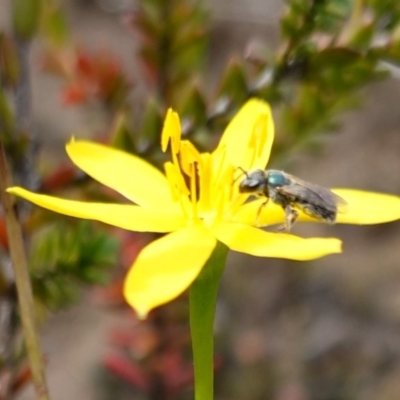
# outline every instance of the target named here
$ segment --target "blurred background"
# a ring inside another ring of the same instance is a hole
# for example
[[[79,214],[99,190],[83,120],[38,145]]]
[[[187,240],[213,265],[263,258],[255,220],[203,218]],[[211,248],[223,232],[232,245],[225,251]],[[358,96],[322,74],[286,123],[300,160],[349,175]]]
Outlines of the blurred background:
[[[171,1],[143,0],[71,0],[59,2],[43,1],[41,29],[28,36],[27,65],[31,82],[29,129],[34,134],[32,158],[36,173],[28,178],[28,186],[51,194],[90,199],[116,199],[73,168],[65,155],[64,146],[71,136],[88,137],[137,153],[159,166],[165,160],[155,149],[166,108],[172,104],[183,115],[185,134],[202,149],[212,149],[232,113],[251,95],[261,96],[272,104],[278,130],[272,165],[326,187],[349,187],[400,194],[400,10],[397,2],[329,0],[300,1],[258,0]],[[305,263],[256,258],[231,252],[220,291],[216,323],[216,400],[398,400],[400,389],[400,223],[373,226],[327,226],[320,224],[295,226],[294,233],[307,236],[337,237],[343,240],[343,254]],[[85,224],[31,208],[24,224],[29,240],[29,257],[37,307],[41,320],[41,338],[47,362],[47,374],[51,397],[58,400],[192,399],[190,348],[186,296],[152,313],[148,321],[139,322],[121,298],[121,282],[139,249],[155,237],[117,231],[99,224]],[[16,388],[9,399],[29,400],[34,398],[16,326],[4,311],[16,306],[6,290],[1,305],[1,378],[11,371]],[[10,125],[20,127],[14,93],[20,83],[13,81],[12,56],[23,66],[20,41],[14,48],[11,1],[0,2],[2,96],[9,105]],[[26,182],[15,157],[19,142],[10,147],[17,181]],[[70,248],[75,257],[63,254]]]

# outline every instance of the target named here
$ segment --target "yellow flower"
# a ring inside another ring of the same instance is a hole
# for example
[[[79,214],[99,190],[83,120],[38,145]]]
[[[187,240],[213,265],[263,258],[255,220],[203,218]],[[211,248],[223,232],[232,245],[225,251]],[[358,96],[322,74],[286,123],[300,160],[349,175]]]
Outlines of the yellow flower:
[[[169,144],[172,153],[171,161],[165,164],[165,175],[142,159],[115,149],[87,141],[71,141],[66,147],[67,153],[75,164],[93,178],[120,193],[135,204],[114,204],[92,203],[62,199],[33,193],[19,187],[9,188],[8,192],[24,198],[38,205],[60,213],[80,218],[92,219],[129,230],[170,233],[144,247],[127,275],[124,291],[128,303],[143,317],[153,308],[172,300],[188,288],[198,275],[219,241],[233,250],[263,257],[274,257],[298,260],[309,260],[341,251],[341,242],[334,238],[301,238],[290,234],[267,232],[254,226],[257,212],[261,200],[246,202],[248,195],[238,193],[237,184],[233,184],[235,170],[239,166],[245,170],[264,168],[268,161],[274,137],[274,128],[270,107],[262,101],[254,99],[247,102],[233,119],[225,131],[217,148],[213,153],[200,153],[191,142],[181,139],[181,129],[179,117],[174,111],[168,110],[162,134],[162,150],[166,150]],[[348,212],[338,217],[338,222],[359,224],[384,222],[400,218],[400,197],[349,190],[334,190],[349,203]],[[284,219],[283,210],[270,202],[262,211],[259,221],[264,225],[282,223]],[[299,220],[310,220],[302,215]]]

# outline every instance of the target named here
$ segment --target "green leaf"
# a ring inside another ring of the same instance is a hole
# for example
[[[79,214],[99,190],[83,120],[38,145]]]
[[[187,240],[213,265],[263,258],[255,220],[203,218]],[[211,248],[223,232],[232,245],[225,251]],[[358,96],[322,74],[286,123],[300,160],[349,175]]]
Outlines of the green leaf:
[[[159,106],[155,99],[149,99],[147,103],[146,108],[144,114],[143,121],[141,129],[141,137],[145,142],[160,144],[160,137],[162,129],[163,123],[163,117],[161,114]]]
[[[102,231],[95,230],[93,224],[88,221],[79,221],[78,223],[70,224],[59,222],[49,226],[34,236],[29,260],[29,264],[35,297],[52,310],[74,303],[80,296],[82,285],[106,283],[109,277],[110,268],[115,265],[118,248],[118,241]]]
[[[13,26],[15,34],[20,38],[25,39],[29,39],[33,37],[37,32],[39,25],[39,21],[41,13],[41,8],[42,2],[39,0],[13,0],[12,5]]]
[[[330,0],[324,3],[326,4],[325,10],[332,16],[334,16],[341,19],[346,19],[351,13],[354,6],[354,0]]]
[[[373,59],[365,58],[362,54],[347,48],[331,48],[322,51],[316,54],[310,59],[308,75],[310,81],[318,84],[325,93],[329,93],[337,95],[340,93],[346,93],[381,77],[376,70],[376,63]]]
[[[59,47],[66,46],[70,38],[70,33],[67,21],[64,13],[60,5],[54,1],[50,0],[44,1],[44,10],[42,14],[41,24],[41,28],[42,32],[52,45]]]
[[[389,29],[399,22],[400,14],[400,3],[396,0],[367,0],[367,4],[371,7],[374,13],[377,20],[381,18],[386,20],[386,28],[390,28]]]
[[[375,59],[380,59],[393,62],[399,64],[400,62],[400,39],[396,39],[398,40],[391,42],[388,46],[382,47],[377,47],[370,50],[369,55]]]
[[[293,13],[287,13],[281,20],[280,24],[281,34],[283,38],[289,39],[298,35],[303,21],[300,15],[295,14],[297,13],[291,12]]]
[[[375,24],[371,23],[367,25],[365,25],[356,30],[352,37],[350,38],[349,43],[348,42],[349,47],[354,48],[358,50],[367,50],[369,47],[372,41],[375,34],[375,28],[376,30]]]
[[[2,87],[9,86],[13,86],[18,82],[20,72],[19,63],[17,52],[14,41],[9,37],[4,34],[0,34],[0,82]]]
[[[13,135],[13,132],[15,128],[15,123],[14,116],[11,109],[4,91],[0,87],[0,124],[1,138],[7,142],[10,140]]]
[[[205,59],[205,52],[207,45],[207,39],[206,32],[204,29],[194,30],[177,36],[171,46],[171,69],[177,68],[183,72],[197,68],[203,68]]]
[[[182,105],[180,115],[181,113],[182,118],[188,118],[192,126],[198,127],[202,126],[206,123],[207,117],[207,110],[206,101],[202,94],[197,86],[193,86],[190,90]]]
[[[164,32],[164,26],[160,23],[160,19],[158,14],[149,13],[147,9],[142,9],[136,16],[134,21],[135,27],[141,34],[145,40],[149,45],[153,41],[155,42],[160,35]]]
[[[248,88],[246,76],[243,64],[237,60],[232,60],[225,71],[220,87],[217,93],[217,97],[225,97],[237,104],[243,102],[247,99],[248,95]]]
[[[135,144],[133,137],[134,137],[133,133],[130,130],[127,125],[127,117],[125,113],[121,113],[117,116],[115,125],[111,134],[111,145],[116,148],[134,154],[138,153],[137,152]]]

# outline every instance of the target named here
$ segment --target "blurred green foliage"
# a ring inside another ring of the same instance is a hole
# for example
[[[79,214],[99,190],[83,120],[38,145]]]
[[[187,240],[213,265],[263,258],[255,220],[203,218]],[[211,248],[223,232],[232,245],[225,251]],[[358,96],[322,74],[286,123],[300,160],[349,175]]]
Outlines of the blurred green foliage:
[[[145,74],[149,83],[153,85],[156,94],[165,106],[175,106],[179,101],[179,94],[196,73],[200,66],[204,65],[206,48],[208,36],[208,15],[204,4],[199,1],[175,0],[168,1],[158,0],[139,1],[139,9],[133,19],[133,27],[139,31],[142,39],[142,45],[138,54],[141,60]]]
[[[61,3],[53,0],[42,0],[42,11],[40,21],[40,25],[41,37],[46,40],[49,45],[55,48],[66,46],[72,38],[71,35],[64,11],[61,6]]]
[[[228,63],[212,96],[205,93],[205,70],[211,23],[210,15],[204,2],[187,0],[139,0],[136,8],[129,16],[129,26],[139,40],[138,61],[148,88],[147,95],[140,100],[142,113],[134,113],[129,94],[135,87],[135,78],[128,78],[118,60],[109,53],[90,53],[76,46],[60,3],[54,0],[42,0],[27,23],[25,14],[14,7],[15,28],[26,41],[39,34],[48,51],[46,69],[69,84],[63,99],[72,104],[89,104],[94,99],[102,104],[102,110],[110,113],[109,140],[114,146],[142,156],[160,167],[165,160],[159,146],[163,118],[167,108],[173,106],[181,114],[183,134],[203,150],[209,151],[235,111],[251,96],[259,96],[269,101],[277,112],[276,124],[277,130],[272,162],[281,164],[287,161],[294,150],[317,150],[322,133],[338,131],[340,114],[361,104],[360,89],[374,81],[389,76],[388,64],[400,61],[400,4],[396,1],[356,0],[288,0],[281,21],[281,43],[277,52],[268,49],[248,54],[247,59],[235,58]],[[111,238],[99,233],[88,233],[89,225],[74,225],[60,229],[56,224],[41,232],[41,240],[33,240],[31,265],[36,295],[53,309],[69,303],[78,296],[78,290],[71,282],[94,284],[105,280],[103,267],[111,262],[100,262],[106,250],[109,257],[117,250]],[[16,171],[29,147],[27,133],[17,136],[18,125],[13,102],[17,101],[14,91],[19,82],[21,69],[18,42],[5,32],[0,32],[0,133]],[[83,184],[80,179],[67,183],[71,186]],[[25,7],[33,7],[31,2],[20,0]]]
[[[12,12],[13,32],[0,32],[0,138],[4,142],[17,182],[24,181],[22,165],[35,168],[30,157],[36,154],[31,142],[32,131],[24,131],[21,135],[17,90],[23,80],[22,72],[31,67],[21,56],[22,48],[38,37],[47,53],[44,69],[59,77],[64,86],[63,99],[66,105],[85,105],[84,113],[91,107],[108,116],[102,139],[121,149],[140,155],[161,168],[166,156],[160,150],[159,142],[165,112],[170,105],[180,113],[184,137],[190,139],[203,151],[210,151],[231,117],[249,97],[258,96],[270,102],[276,115],[276,136],[271,163],[283,166],[295,151],[318,151],[324,134],[339,131],[340,114],[362,104],[362,89],[373,82],[388,77],[392,69],[398,69],[400,61],[400,1],[393,0],[286,0],[284,13],[280,21],[280,41],[278,49],[268,49],[268,37],[263,45],[253,49],[243,58],[236,57],[229,60],[215,88],[210,88],[205,73],[208,62],[211,16],[204,1],[186,0],[138,0],[134,11],[121,13],[140,45],[136,55],[141,69],[141,76],[131,76],[125,71],[118,58],[110,53],[91,53],[77,46],[61,3],[56,0],[16,0]],[[107,283],[112,267],[117,266],[118,241],[100,225],[87,222],[68,222],[57,215],[56,222],[43,218],[36,219],[25,209],[21,216],[25,222],[27,246],[30,256],[30,267],[35,297],[42,306],[54,310],[67,306],[78,300],[84,286]],[[61,169],[52,185],[43,185],[49,176],[29,177],[31,187],[35,189],[46,187],[47,192],[54,194],[62,187],[88,193],[88,180]],[[139,80],[145,81],[147,92],[138,99],[131,96]],[[93,198],[105,197],[102,189],[91,187]],[[30,111],[27,107],[23,118],[30,119]],[[6,281],[0,268],[0,282]]]
[[[77,301],[80,297],[82,287],[95,284],[104,284],[109,281],[111,269],[116,266],[116,255],[119,247],[117,239],[111,236],[97,226],[86,221],[80,221],[73,223],[61,220],[47,227],[33,236],[32,249],[30,253],[29,262],[34,294],[37,299],[52,310],[56,310]]]
[[[285,12],[281,20],[281,45],[278,51],[261,54],[249,54],[248,59],[232,59],[223,73],[214,96],[210,97],[202,90],[199,76],[203,65],[199,60],[205,58],[204,46],[198,46],[193,62],[181,79],[175,80],[168,73],[169,69],[179,71],[174,64],[180,57],[174,58],[174,63],[168,64],[169,51],[167,46],[166,54],[155,56],[154,52],[160,52],[163,43],[171,41],[171,26],[177,35],[201,22],[205,25],[209,23],[205,13],[199,13],[189,6],[190,1],[178,2],[181,6],[186,3],[188,17],[184,20],[174,17],[160,6],[156,13],[157,2],[142,1],[136,28],[146,38],[139,53],[146,75],[156,77],[157,88],[146,105],[142,125],[137,121],[131,125],[140,126],[140,134],[132,131],[130,135],[137,144],[125,148],[129,151],[133,150],[158,164],[165,159],[158,153],[159,127],[166,107],[172,106],[179,111],[183,121],[183,133],[204,150],[209,150],[212,135],[220,133],[233,113],[251,96],[263,97],[277,110],[277,136],[271,163],[280,164],[286,162],[294,150],[318,150],[322,134],[338,131],[340,114],[360,105],[362,98],[360,90],[375,81],[389,76],[388,62],[398,62],[400,55],[400,37],[399,6],[397,2],[354,1],[348,0],[287,0]],[[155,22],[161,14],[164,18],[163,30]],[[170,76],[168,90],[161,89],[166,76]],[[177,83],[185,81],[185,90]],[[182,63],[180,68],[187,68],[188,64]],[[165,57],[161,63],[159,57]]]
[[[13,26],[15,35],[18,39],[27,40],[35,36],[37,32],[39,26],[39,22],[41,13],[41,8],[42,2],[37,0],[16,0],[12,2]]]

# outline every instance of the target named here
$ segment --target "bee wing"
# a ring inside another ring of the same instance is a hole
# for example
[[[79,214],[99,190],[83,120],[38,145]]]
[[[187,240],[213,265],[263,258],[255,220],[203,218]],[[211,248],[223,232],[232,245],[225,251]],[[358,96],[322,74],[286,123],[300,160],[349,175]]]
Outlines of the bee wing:
[[[324,188],[320,186],[303,181],[295,177],[290,176],[292,183],[289,185],[282,186],[277,190],[283,194],[292,196],[317,206],[322,207],[330,211],[335,212],[339,211],[341,212],[345,212],[347,204],[345,200],[328,189]]]

